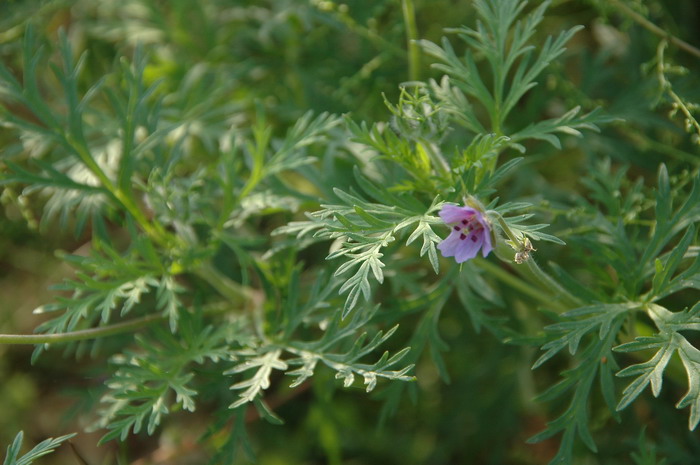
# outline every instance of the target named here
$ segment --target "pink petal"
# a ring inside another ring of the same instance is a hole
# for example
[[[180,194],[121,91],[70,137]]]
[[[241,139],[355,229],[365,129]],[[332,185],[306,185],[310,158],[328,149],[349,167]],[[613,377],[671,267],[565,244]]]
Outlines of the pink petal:
[[[486,220],[481,212],[477,211],[476,213],[477,219],[483,227],[482,236],[483,234],[483,239],[482,254],[485,258],[493,249],[491,241],[491,236],[490,232],[491,230],[489,222]]]
[[[456,223],[469,218],[478,212],[474,209],[467,207],[460,207],[455,205],[449,204],[444,205],[439,213],[439,215],[444,222],[448,224],[452,223]]]
[[[490,232],[488,229],[485,229],[483,233],[484,236],[483,239],[482,253],[483,257],[486,257],[493,249]]]
[[[462,241],[459,239],[460,233],[453,231],[449,236],[440,243],[437,247],[441,252],[444,257],[450,257],[455,256],[459,249],[459,247]]]
[[[490,225],[488,221],[485,218],[482,212],[477,210],[474,210],[476,217],[479,222],[484,228],[484,229],[488,230],[490,229]]]
[[[483,236],[477,236],[477,241],[472,241],[470,235],[467,239],[461,240],[461,245],[455,257],[456,263],[462,263],[468,260],[473,258],[477,255],[478,251],[482,244],[483,240]]]

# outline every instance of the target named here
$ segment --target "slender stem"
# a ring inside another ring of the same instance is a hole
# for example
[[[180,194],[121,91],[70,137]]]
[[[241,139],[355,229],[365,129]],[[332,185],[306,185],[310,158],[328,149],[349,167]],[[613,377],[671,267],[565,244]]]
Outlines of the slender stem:
[[[159,222],[150,222],[142,211],[125,191],[115,186],[94,160],[85,147],[80,144],[73,144],[74,148],[81,159],[99,179],[102,184],[110,193],[132,216],[149,238],[161,245],[167,245],[169,241],[168,234]],[[222,275],[212,265],[208,263],[193,271],[233,303],[248,302],[253,300],[249,290]]]
[[[494,103],[493,107],[493,111],[490,116],[491,122],[491,130],[496,136],[500,136],[504,135],[502,129],[503,116],[501,115],[502,103],[502,96],[503,74],[499,66],[497,69],[494,69],[494,94],[493,99]],[[499,157],[493,157],[494,163],[495,166],[495,160]]]
[[[218,291],[222,295],[230,301],[234,303],[238,303],[242,302],[246,303],[254,301],[254,295],[250,289],[239,284],[223,275],[210,263],[206,263],[193,271],[196,275],[203,279]]]
[[[492,276],[509,286],[532,298],[537,301],[551,306],[556,305],[562,312],[569,309],[556,302],[553,302],[551,296],[544,294],[538,289],[534,287],[520,278],[510,273],[498,266],[486,260],[480,258],[476,258],[473,263],[484,270]]]
[[[133,331],[147,326],[151,324],[165,321],[170,317],[161,313],[159,314],[153,314],[114,324],[93,328],[63,333],[22,335],[18,334],[0,334],[0,344],[38,344],[61,343],[100,338]],[[224,303],[216,303],[197,309],[204,314],[213,314],[222,313],[230,311],[230,306]]]
[[[114,195],[116,191],[115,186],[104,171],[95,160],[84,143],[77,141],[69,134],[62,133],[62,135],[65,142],[75,153],[80,160],[110,193]]]
[[[416,21],[415,8],[412,0],[402,0],[402,8],[404,21],[406,28],[407,41],[409,65],[409,80],[414,81],[420,80],[420,75],[421,57],[419,47],[416,41],[419,40]]]
[[[272,128],[266,124],[266,116],[263,108],[258,106],[256,120],[253,130],[254,143],[248,144],[248,149],[251,153],[252,161],[251,171],[242,189],[237,197],[236,202],[239,202],[249,194],[265,176],[265,155],[270,143],[272,132]],[[278,151],[273,158],[280,155]]]
[[[501,214],[494,210],[490,210],[486,213],[490,216],[496,218],[501,228],[512,242],[515,244],[521,244],[521,239],[514,234]]]
[[[441,176],[444,176],[445,178],[449,177],[450,169],[450,165],[437,147],[433,144],[425,140],[421,140],[421,144],[431,159],[435,162],[434,164],[438,170]]]
[[[574,296],[564,288],[555,280],[540,268],[532,257],[529,257],[525,262],[528,268],[541,284],[545,285],[545,288],[570,304],[574,306],[580,306],[581,304],[580,300]]]
[[[532,257],[527,254],[527,258],[523,262],[527,264],[527,268],[539,284],[543,286],[546,290],[552,293],[556,296],[564,300],[569,304],[574,306],[578,306],[582,303],[539,267]],[[489,217],[494,218],[498,221],[499,225],[506,235],[515,246],[521,247],[527,240],[526,238],[518,237],[511,229],[501,214],[493,210],[487,212]],[[528,252],[533,249],[527,249],[526,252]],[[552,301],[547,301],[551,305]]]
[[[692,124],[696,131],[700,136],[700,124],[691,113],[687,106],[677,94],[673,90],[670,81],[666,78],[665,71],[664,51],[667,45],[667,41],[662,41],[657,48],[657,72],[658,78],[663,88],[673,100],[676,108],[679,108],[684,115],[689,129]]]
[[[121,190],[117,190],[114,194],[124,207],[131,215],[148,236],[157,243],[164,245],[168,243],[168,234],[159,222],[156,221],[152,222],[149,221],[143,212],[136,204],[131,197],[127,195]]]
[[[663,38],[667,39],[672,43],[680,48],[693,55],[700,58],[700,50],[692,45],[670,34],[650,21],[646,18],[633,10],[622,2],[618,0],[610,0],[611,3],[620,11],[651,32]]]
[[[127,107],[124,119],[122,151],[121,165],[120,167],[117,181],[117,185],[119,189],[126,192],[130,191],[132,179],[132,168],[127,161],[131,154],[133,147],[135,132],[135,124],[134,117],[137,104],[137,95],[141,94],[137,80],[130,80],[129,85],[129,93],[127,101]],[[138,49],[135,54],[139,55]]]
[[[700,164],[700,158],[695,154],[690,153],[669,145],[655,141],[642,132],[635,132],[624,126],[619,126],[618,131],[628,139],[639,146],[641,150],[651,150],[666,154],[676,159],[696,166]]]
[[[311,2],[311,4],[317,7],[321,11],[329,14],[335,17],[335,19],[342,23],[351,31],[368,40],[380,49],[398,57],[405,57],[406,51],[395,43],[383,37],[374,30],[357,22],[348,12],[347,6],[343,4],[339,5],[332,4],[331,2],[321,2],[326,4],[319,8],[320,5],[316,2]]]
[[[64,135],[65,141],[75,152],[85,166],[97,177],[100,182],[113,198],[121,204],[134,218],[139,225],[147,234],[151,238],[157,242],[162,244],[166,242],[167,234],[158,221],[151,223],[129,195],[123,190],[114,185],[111,180],[94,159],[85,145],[75,140],[68,135]]]
[[[165,230],[159,222],[150,222],[139,206],[135,202],[130,194],[116,186],[112,182],[91,156],[86,147],[80,144],[73,144],[74,148],[78,153],[81,159],[99,179],[108,192],[129,212],[148,237],[158,244],[164,246],[172,244],[170,235]],[[254,302],[253,293],[247,288],[227,278],[217,271],[213,265],[207,263],[192,271],[211,285],[223,296],[233,303],[245,303]],[[84,334],[80,332],[76,332],[78,338],[88,338],[97,337],[104,334],[98,332],[96,336],[92,336],[90,332],[99,330],[99,327]],[[63,335],[33,335],[31,336],[21,336],[21,338],[29,337],[25,343],[37,343],[32,341],[37,338]],[[119,329],[119,332],[130,329]]]
[[[155,322],[165,320],[167,316],[160,314],[156,315],[151,315],[111,325],[88,329],[70,332],[53,334],[36,334],[28,335],[0,334],[0,344],[32,344],[61,343],[92,339],[109,336],[132,331],[149,325]]]

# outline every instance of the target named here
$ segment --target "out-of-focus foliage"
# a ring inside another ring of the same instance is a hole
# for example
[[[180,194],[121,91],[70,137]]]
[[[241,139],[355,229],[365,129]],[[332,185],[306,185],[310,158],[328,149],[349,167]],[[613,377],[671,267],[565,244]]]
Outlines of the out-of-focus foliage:
[[[365,0],[344,3],[321,0],[124,0],[7,0],[0,5],[0,290],[0,332],[37,335],[0,335],[0,360],[0,444],[8,444],[6,463],[27,464],[80,433],[40,463],[273,463],[688,464],[700,453],[693,431],[700,420],[699,246],[696,225],[700,219],[699,6],[693,0],[665,1]],[[438,214],[446,204],[466,202],[483,211],[493,230],[494,254],[458,265],[436,249],[449,232]],[[22,452],[23,430],[37,447]]]
[[[74,436],[76,434],[67,435],[56,438],[50,438],[43,441],[37,445],[24,455],[20,455],[20,450],[23,440],[23,432],[20,431],[15,438],[11,445],[8,447],[6,456],[3,465],[29,465],[39,458],[52,452],[63,442]]]

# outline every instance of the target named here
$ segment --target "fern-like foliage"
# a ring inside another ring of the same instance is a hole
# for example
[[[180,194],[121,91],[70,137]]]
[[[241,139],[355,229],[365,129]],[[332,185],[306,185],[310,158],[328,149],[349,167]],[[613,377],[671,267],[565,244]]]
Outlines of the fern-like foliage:
[[[413,381],[415,377],[408,375],[414,364],[406,365],[397,370],[392,370],[406,355],[411,348],[404,348],[392,356],[386,350],[377,362],[371,364],[363,363],[363,359],[383,345],[396,331],[396,326],[385,333],[381,331],[376,332],[370,341],[366,341],[368,334],[364,329],[377,309],[364,309],[354,313],[350,321],[343,322],[339,313],[325,326],[323,336],[317,340],[308,342],[296,340],[276,343],[271,341],[254,350],[246,349],[233,353],[239,362],[224,373],[228,375],[240,375],[254,369],[252,375],[232,385],[230,389],[240,391],[238,400],[231,404],[230,408],[235,409],[249,402],[256,401],[271,384],[270,377],[275,369],[295,378],[289,387],[297,387],[313,376],[319,363],[324,364],[336,373],[336,379],[342,379],[345,387],[352,387],[356,376],[361,377],[368,393],[374,389],[379,378],[404,381]],[[307,312],[312,310],[307,306]]]
[[[677,312],[673,312],[659,304],[650,302],[646,307],[646,311],[657,327],[658,333],[650,337],[639,337],[634,341],[618,346],[615,350],[626,353],[647,350],[656,350],[654,356],[647,362],[630,366],[621,371],[618,376],[637,376],[626,388],[617,407],[619,411],[630,404],[650,383],[654,396],[658,396],[661,391],[664,370],[675,353],[678,355],[686,370],[688,379],[688,392],[678,403],[677,408],[690,406],[689,429],[695,429],[700,420],[700,378],[698,374],[700,353],[680,331],[697,331],[700,327],[700,320],[697,316],[700,307],[697,303],[692,308]],[[690,245],[695,236],[695,227],[692,223],[674,250],[665,256],[655,260],[655,271],[652,281],[651,295],[653,300],[657,300],[685,289],[700,289],[700,260],[696,249],[691,249]],[[692,260],[691,265],[674,277],[683,260]],[[685,203],[673,217],[679,219],[678,214],[694,210]],[[657,205],[657,210],[667,211],[671,208],[670,204]]]
[[[578,364],[562,373],[563,380],[549,388],[539,396],[539,401],[547,401],[569,394],[571,399],[568,406],[558,418],[548,423],[546,430],[529,439],[532,442],[537,442],[562,432],[563,434],[558,452],[549,464],[562,464],[571,463],[575,441],[579,438],[592,450],[596,451],[596,446],[588,426],[589,420],[589,401],[595,381],[599,379],[603,395],[609,407],[613,408],[615,396],[613,380],[613,372],[617,367],[612,351],[612,347],[628,312],[635,308],[629,304],[603,304],[576,309],[562,315],[563,321],[552,325],[547,328],[550,332],[561,333],[560,337],[549,342],[541,348],[547,351],[538,359],[533,368],[538,367],[566,347],[571,354],[578,354]],[[579,353],[579,345],[585,335],[589,341]]]
[[[58,50],[61,64],[49,66],[59,86],[55,91],[65,97],[65,113],[52,108],[43,98],[39,78],[46,68],[46,56],[44,47],[39,47],[33,28],[28,27],[23,46],[25,68],[23,82],[19,82],[6,67],[0,64],[0,86],[3,98],[27,108],[29,116],[21,116],[3,111],[3,124],[21,133],[32,157],[23,164],[6,159],[9,170],[0,178],[0,184],[29,184],[28,193],[41,190],[49,199],[43,214],[43,223],[46,228],[57,216],[62,226],[66,228],[70,219],[75,218],[74,230],[79,235],[88,221],[94,221],[98,227],[113,206],[123,205],[132,214],[137,214],[134,207],[133,184],[136,167],[146,158],[149,148],[171,130],[173,126],[158,127],[158,100],[156,96],[156,85],[146,86],[143,76],[146,60],[141,48],[137,50],[133,66],[125,62],[117,76],[126,83],[124,88],[106,88],[106,77],[85,90],[81,80],[86,58],[85,53],[76,60],[66,34],[59,34]],[[15,151],[7,151],[11,156]]]
[[[253,369],[256,369],[254,375],[248,379],[236,383],[231,386],[232,390],[246,389],[239,396],[238,400],[228,407],[234,409],[240,406],[256,399],[262,392],[270,386],[270,379],[273,369],[283,371],[288,368],[287,363],[280,359],[282,352],[280,349],[272,350],[265,348],[265,351],[260,355],[255,351],[245,351],[238,354],[239,358],[244,358],[244,362],[240,363],[231,369],[224,372],[227,375],[233,375]]]
[[[35,460],[52,452],[65,441],[75,436],[75,433],[54,438],[47,439],[38,444],[25,454],[20,456],[21,449],[24,436],[21,430],[15,437],[11,445],[8,446],[6,455],[4,460],[3,465],[31,465]]]
[[[416,211],[416,205],[391,195],[394,205],[386,205],[365,200],[356,192],[349,193],[335,188],[335,193],[342,203],[333,205],[322,205],[323,209],[309,215],[309,221],[293,222],[277,230],[275,234],[295,234],[300,238],[312,232],[316,238],[336,239],[339,243],[339,247],[327,256],[328,260],[342,257],[348,260],[336,270],[335,276],[340,276],[354,270],[354,274],[344,282],[340,289],[340,293],[349,292],[343,310],[343,317],[347,316],[357,304],[361,294],[368,300],[371,294],[370,275],[382,284],[384,278],[382,256],[382,251],[407,229],[412,231],[407,240],[406,246],[421,238],[423,239],[419,255],[427,255],[434,270],[438,273],[439,267],[435,245],[441,240],[432,230],[432,226],[442,220],[431,214],[440,208],[442,203],[436,200],[423,211]],[[370,195],[381,190],[356,169],[355,175],[359,185]],[[383,194],[382,198],[386,199],[387,194]]]
[[[335,371],[337,379],[342,379],[345,387],[353,386],[356,374],[361,377],[368,393],[376,387],[378,378],[406,381],[411,381],[416,379],[406,374],[413,368],[413,364],[407,365],[398,370],[389,370],[401,361],[410,349],[410,346],[405,348],[390,357],[389,352],[385,351],[379,360],[372,364],[362,364],[360,359],[371,353],[384,343],[394,334],[398,327],[395,326],[385,333],[378,331],[369,342],[365,342],[368,334],[364,331],[354,343],[351,349],[343,353],[329,353],[332,343],[325,338],[310,344],[299,344],[288,349],[299,357],[290,360],[289,365],[300,365],[300,368],[287,373],[296,377],[291,386],[297,386],[313,375],[317,363],[321,362]],[[344,334],[340,334],[338,339],[344,339]]]
[[[646,362],[629,366],[619,372],[616,376],[627,377],[636,377],[625,389],[616,409],[622,410],[635,400],[649,384],[654,396],[658,397],[662,389],[664,371],[672,357],[677,354],[686,370],[688,378],[688,392],[677,404],[678,409],[690,406],[689,429],[694,430],[700,421],[700,352],[679,331],[700,331],[700,319],[697,314],[700,310],[700,304],[696,304],[693,308],[680,312],[674,313],[656,304],[650,304],[648,312],[654,321],[659,331],[657,335],[650,337],[638,337],[635,341],[618,346],[614,350],[624,353],[646,350],[656,350],[654,356]]]
[[[180,295],[185,289],[178,283],[174,274],[164,267],[153,246],[148,240],[142,238],[134,242],[127,253],[120,253],[107,243],[99,239],[93,240],[93,249],[90,256],[65,255],[63,259],[76,269],[76,277],[52,287],[60,293],[55,302],[42,305],[34,311],[39,314],[57,315],[38,326],[36,331],[51,334],[57,334],[91,327],[97,324],[106,324],[115,320],[115,314],[119,320],[138,308],[143,309],[143,302],[147,295],[152,294],[155,309],[168,321],[172,330],[176,330],[182,306]],[[33,356],[35,360],[45,347],[38,345]]]
[[[616,302],[595,303],[566,312],[558,317],[559,321],[549,326],[550,340],[541,347],[545,352],[534,364],[535,369],[566,348],[577,359],[576,366],[561,373],[564,379],[541,394],[540,400],[550,400],[564,396],[569,392],[570,404],[558,418],[549,423],[546,430],[530,439],[537,442],[558,433],[563,433],[559,451],[551,463],[571,463],[576,437],[580,438],[592,451],[597,449],[588,427],[591,394],[594,383],[598,378],[604,399],[613,416],[633,402],[649,384],[655,397],[660,393],[665,369],[674,354],[678,354],[687,371],[689,389],[677,407],[691,406],[689,426],[693,430],[699,421],[698,406],[698,351],[679,331],[698,330],[698,306],[677,312],[673,312],[654,302],[684,289],[697,288],[698,263],[697,252],[690,245],[695,237],[694,222],[698,221],[700,201],[697,190],[698,180],[693,180],[693,187],[681,205],[674,209],[667,169],[662,165],[659,170],[654,211],[655,222],[644,248],[634,249],[629,236],[640,232],[633,221],[627,228],[618,215],[616,224],[598,213],[592,222],[617,250],[599,241],[596,247],[608,264],[613,266],[622,281],[617,289]],[[636,338],[633,342],[617,345],[623,326],[639,311],[645,311],[657,326],[658,334]],[[648,362],[633,364],[619,371],[620,355],[655,349],[655,353]],[[594,301],[609,297],[588,291],[566,277],[562,282],[580,301]],[[608,172],[607,176],[599,173],[596,183],[588,183],[600,193],[622,183],[620,177]],[[606,208],[624,217],[636,204],[628,199],[615,199]],[[621,400],[616,400],[614,376],[636,378],[623,390]],[[661,253],[684,230],[684,234],[670,252]],[[633,184],[628,195],[639,194],[639,184]],[[645,287],[650,290],[644,294],[639,293]]]
[[[490,133],[509,136],[508,145],[524,152],[524,148],[519,142],[526,139],[542,139],[560,148],[557,133],[580,135],[578,129],[597,129],[596,124],[608,120],[593,113],[579,115],[581,109],[575,108],[559,117],[531,124],[526,127],[517,129],[508,126],[507,121],[509,115],[524,95],[537,84],[535,80],[551,62],[564,53],[566,44],[581,27],[575,27],[561,33],[556,38],[548,37],[542,46],[536,48],[530,42],[550,2],[543,2],[528,14],[521,17],[526,3],[518,0],[491,1],[477,0],[475,7],[480,18],[475,28],[463,27],[447,31],[457,34],[470,48],[460,57],[446,37],[440,45],[421,39],[420,44],[425,52],[439,61],[433,67],[445,73],[445,77],[439,82],[431,81],[430,86],[440,105],[462,126],[477,135]],[[492,82],[487,81],[487,73],[480,70],[476,57],[483,57],[487,61]],[[490,117],[490,122],[483,121],[472,103],[479,103]]]
[[[194,411],[197,391],[193,385],[194,371],[191,365],[201,365],[208,361],[214,363],[225,361],[232,357],[229,345],[234,339],[234,326],[224,326],[217,328],[203,325],[201,316],[183,314],[183,323],[176,334],[159,327],[154,327],[151,337],[136,336],[138,350],[128,350],[112,359],[116,368],[113,376],[105,383],[109,390],[102,400],[106,407],[101,412],[101,418],[95,426],[107,428],[109,432],[102,437],[101,443],[116,438],[123,440],[131,433],[139,433],[142,429],[151,435],[165,416],[176,406],[187,411]]]
[[[312,1],[307,7],[292,9],[287,2],[235,7],[216,18],[221,2],[134,0],[110,3],[111,14],[81,0],[75,13],[104,15],[115,20],[122,14],[129,17],[120,24],[58,32],[58,41],[44,40],[30,25],[20,47],[10,39],[22,29],[9,26],[0,67],[0,200],[22,203],[21,216],[44,233],[58,229],[57,241],[72,252],[57,255],[75,271],[54,288],[54,299],[36,310],[46,318],[33,335],[0,335],[3,341],[49,341],[37,345],[34,357],[63,342],[104,359],[101,377],[106,380],[96,428],[106,430],[101,442],[155,433],[175,411],[213,412],[203,446],[217,452],[210,463],[237,463],[237,450],[254,453],[246,428],[254,408],[262,419],[278,425],[277,399],[287,400],[287,387],[301,389],[321,379],[310,392],[324,397],[337,387],[360,388],[382,400],[381,421],[400,411],[403,393],[419,395],[434,379],[455,379],[451,363],[463,363],[462,349],[476,355],[473,367],[489,374],[504,374],[517,365],[519,381],[528,379],[529,348],[519,351],[517,364],[480,356],[483,343],[538,344],[537,369],[566,366],[557,382],[538,397],[560,409],[532,441],[558,436],[562,440],[552,464],[572,463],[601,444],[591,418],[621,418],[620,411],[640,400],[648,387],[658,397],[664,382],[688,387],[676,407],[689,408],[689,429],[700,423],[700,351],[693,336],[700,329],[700,305],[691,300],[700,288],[700,179],[696,170],[660,165],[654,189],[630,178],[645,163],[628,170],[613,168],[613,162],[592,163],[582,180],[578,169],[597,157],[584,143],[571,150],[573,158],[554,162],[565,136],[598,130],[597,124],[611,120],[559,84],[564,78],[545,74],[552,62],[564,57],[568,41],[582,28],[574,27],[537,41],[549,1],[475,0],[473,25],[446,30],[451,39],[409,41],[411,75],[418,75],[418,44],[442,76],[400,86],[396,97],[383,96],[386,117],[368,121],[363,103],[344,118],[324,112],[316,97],[326,92],[303,47],[320,43],[330,26],[309,27],[325,21],[381,48],[357,74],[338,81],[336,93],[355,106],[348,92],[405,52],[377,32],[382,24],[354,19],[354,7]],[[480,210],[494,253],[457,264],[437,247],[450,230],[439,216],[444,205],[467,205]],[[657,49],[657,76],[693,133],[696,132],[695,108],[675,94],[664,61],[665,42]],[[69,436],[46,441],[20,459],[21,433],[8,450],[6,464],[23,465],[52,450]],[[127,36],[130,27],[154,34],[131,58],[117,56],[139,40]],[[88,50],[117,55],[104,61],[77,51],[84,32]],[[341,462],[325,431],[320,432],[328,462]],[[428,363],[426,383],[412,383],[416,364]],[[367,14],[391,16],[390,1],[381,0]],[[695,160],[681,149],[655,145],[664,154]],[[316,106],[317,112],[277,103],[293,94],[293,102]],[[416,39],[408,1],[404,10],[408,38]],[[372,49],[332,29],[351,49]],[[637,462],[656,460],[641,444]],[[554,78],[558,86],[538,89],[537,80]],[[481,342],[459,334],[471,325]],[[111,49],[108,30],[125,41]],[[574,195],[579,179],[585,195]],[[589,72],[579,76],[585,89]]]

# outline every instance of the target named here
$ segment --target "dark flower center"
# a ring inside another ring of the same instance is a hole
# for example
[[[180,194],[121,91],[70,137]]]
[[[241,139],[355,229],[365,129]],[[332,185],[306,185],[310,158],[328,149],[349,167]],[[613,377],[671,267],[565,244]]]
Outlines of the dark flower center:
[[[453,226],[453,229],[461,233],[459,237],[461,240],[465,240],[468,236],[473,243],[478,241],[477,234],[484,229],[483,225],[477,220],[476,215],[473,215],[467,219],[463,219],[460,224]]]

